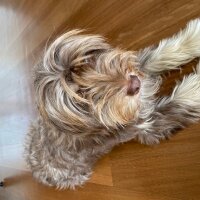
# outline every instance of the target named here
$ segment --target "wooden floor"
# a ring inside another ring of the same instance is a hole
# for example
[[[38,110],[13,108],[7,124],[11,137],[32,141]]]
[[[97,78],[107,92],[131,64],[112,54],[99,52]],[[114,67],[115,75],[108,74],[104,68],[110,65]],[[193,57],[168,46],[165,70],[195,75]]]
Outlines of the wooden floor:
[[[58,191],[53,188],[49,188],[38,183],[32,179],[30,172],[28,172],[22,156],[24,138],[31,120],[35,120],[36,112],[34,101],[34,94],[31,81],[31,71],[34,65],[41,57],[44,47],[59,34],[74,28],[85,28],[91,33],[97,33],[105,35],[111,43],[128,49],[137,50],[151,44],[157,43],[161,39],[171,35],[176,32],[190,20],[200,16],[200,0],[84,0],[0,0],[0,7],[0,123],[0,178],[5,180],[5,188],[0,189],[0,200],[53,200],[57,199],[82,200],[186,200],[200,200],[200,123],[189,127],[177,135],[169,141],[163,142],[159,145],[150,147],[131,142],[115,148],[112,152],[97,163],[93,177],[89,183],[75,191]],[[168,79],[168,83],[161,89],[168,93],[175,79]],[[174,73],[173,78],[178,77]]]

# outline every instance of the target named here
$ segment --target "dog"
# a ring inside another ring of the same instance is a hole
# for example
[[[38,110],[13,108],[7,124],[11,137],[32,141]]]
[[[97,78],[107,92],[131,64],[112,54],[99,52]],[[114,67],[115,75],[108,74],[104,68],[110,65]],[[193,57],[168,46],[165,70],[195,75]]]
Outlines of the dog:
[[[84,184],[91,177],[93,165],[100,157],[110,151],[115,146],[131,140],[136,140],[143,144],[151,145],[156,144],[165,139],[170,138],[176,131],[200,120],[200,64],[198,64],[196,70],[183,78],[182,82],[177,83],[171,95],[158,98],[157,95],[162,81],[161,74],[169,70],[174,70],[200,56],[200,19],[195,19],[187,24],[186,28],[170,38],[164,39],[156,46],[151,46],[137,52],[123,50],[111,47],[102,36],[85,34],[80,30],[72,30],[56,39],[47,49],[41,62],[36,67],[34,71],[34,83],[36,98],[39,114],[37,121],[33,123],[27,135],[25,151],[26,155],[26,160],[35,178],[44,184],[62,189],[67,188],[73,189]]]

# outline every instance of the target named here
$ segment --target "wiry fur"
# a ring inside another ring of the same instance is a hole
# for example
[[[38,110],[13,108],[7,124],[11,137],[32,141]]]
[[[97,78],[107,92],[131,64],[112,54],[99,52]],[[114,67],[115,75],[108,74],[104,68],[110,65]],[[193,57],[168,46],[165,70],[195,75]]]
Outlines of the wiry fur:
[[[87,181],[92,173],[92,167],[98,158],[109,151],[116,145],[134,139],[145,144],[154,144],[171,136],[175,131],[199,120],[200,116],[200,63],[195,72],[183,78],[182,82],[177,84],[170,97],[155,98],[161,82],[160,73],[167,70],[175,69],[196,57],[200,57],[200,19],[189,22],[186,28],[171,38],[162,40],[157,47],[150,47],[138,52],[125,51],[111,47],[102,37],[95,35],[85,35],[76,29],[65,34],[52,43],[46,52],[43,61],[35,68],[35,80],[36,98],[40,116],[30,129],[26,143],[26,158],[34,176],[42,183],[60,188],[74,188],[81,185]],[[137,94],[134,89],[136,82],[132,78],[137,76],[142,84]]]

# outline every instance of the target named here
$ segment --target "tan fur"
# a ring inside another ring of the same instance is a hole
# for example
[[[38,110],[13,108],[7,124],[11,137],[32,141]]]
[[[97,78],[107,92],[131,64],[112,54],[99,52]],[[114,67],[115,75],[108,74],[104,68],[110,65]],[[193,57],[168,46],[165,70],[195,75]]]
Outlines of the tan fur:
[[[34,81],[36,93],[36,100],[39,110],[38,120],[32,126],[27,137],[26,146],[26,160],[36,178],[42,183],[60,188],[74,188],[83,184],[87,181],[92,173],[92,168],[97,159],[109,151],[116,145],[133,139],[145,144],[154,144],[169,137],[179,129],[183,128],[192,123],[197,122],[200,118],[200,63],[195,72],[184,78],[182,82],[177,84],[170,96],[159,98],[155,96],[159,89],[161,81],[160,73],[167,70],[176,69],[187,62],[200,55],[200,20],[198,19],[189,23],[185,29],[171,38],[162,40],[157,47],[150,47],[138,52],[126,51],[112,47],[99,35],[86,35],[77,30],[70,31],[57,39],[51,44],[45,53],[43,61],[35,69],[35,77]]]
[[[79,35],[80,31],[75,30],[67,33],[59,38],[50,46],[45,55],[43,63],[36,70],[36,77],[35,81],[38,105],[41,115],[47,119],[51,123],[58,126],[63,131],[67,130],[71,127],[84,128],[87,126],[91,128],[97,126],[105,126],[109,128],[115,128],[126,125],[132,120],[137,120],[139,103],[138,98],[139,94],[133,97],[127,95],[127,90],[129,83],[130,75],[137,75],[142,80],[142,73],[137,68],[136,57],[133,52],[126,52],[119,49],[113,49],[105,42],[103,38],[99,36]],[[125,106],[120,106],[124,104]]]

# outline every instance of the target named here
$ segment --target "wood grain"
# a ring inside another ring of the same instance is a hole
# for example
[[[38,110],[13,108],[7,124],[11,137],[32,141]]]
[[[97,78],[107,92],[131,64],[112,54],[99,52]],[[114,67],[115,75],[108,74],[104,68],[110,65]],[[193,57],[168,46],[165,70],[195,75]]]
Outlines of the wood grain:
[[[119,46],[126,49],[137,50],[146,46],[157,43],[160,39],[170,36],[184,26],[189,20],[200,16],[200,0],[178,0],[174,1],[166,0],[64,0],[0,0],[0,22],[1,26],[0,35],[0,159],[0,178],[5,180],[5,188],[0,189],[0,200],[52,200],[57,199],[84,200],[88,199],[105,200],[200,200],[200,124],[193,125],[182,131],[170,140],[161,143],[160,145],[149,147],[132,142],[116,147],[112,152],[97,163],[94,174],[89,183],[75,191],[60,191],[41,185],[33,179],[25,164],[22,156],[24,137],[31,121],[35,119],[37,113],[34,101],[31,72],[35,63],[41,58],[46,45],[60,34],[74,28],[84,28],[87,32],[101,34],[107,37],[109,42],[114,46]],[[196,62],[195,60],[186,67],[182,74],[178,72],[172,72],[170,78],[167,75],[160,93],[169,93],[173,87],[176,79],[181,79],[184,73],[189,73]]]

